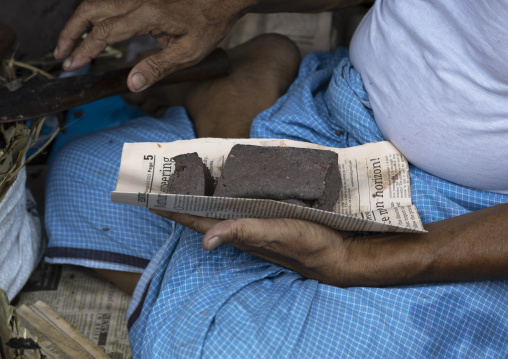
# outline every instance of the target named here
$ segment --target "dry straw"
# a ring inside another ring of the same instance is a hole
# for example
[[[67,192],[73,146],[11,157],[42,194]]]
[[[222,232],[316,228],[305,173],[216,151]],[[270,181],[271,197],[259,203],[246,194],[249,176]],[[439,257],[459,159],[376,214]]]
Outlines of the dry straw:
[[[5,123],[0,123],[0,146],[0,161],[0,202],[15,181],[22,168],[47,147],[56,136],[60,129],[55,130],[48,140],[34,153],[28,158],[26,158],[27,153],[37,142],[46,118],[44,117],[25,122]],[[0,85],[5,86],[12,90],[22,85],[22,83],[28,81],[36,76],[42,76],[48,78],[54,78],[50,74],[31,65],[16,61],[15,61],[12,55],[9,59],[2,60],[1,66]],[[16,78],[16,68],[22,68],[30,70],[32,73],[24,78]]]
[[[0,202],[14,182],[22,168],[45,149],[54,139],[62,128],[62,121],[59,121],[61,127],[54,131],[48,140],[41,146],[28,158],[26,158],[27,152],[31,148],[37,143],[46,118],[45,117],[32,120],[28,122],[2,123],[0,119]],[[54,76],[36,67],[33,62],[29,63],[14,60],[15,51],[9,58],[1,60],[0,73],[0,87],[4,86],[13,91],[23,86],[23,84],[37,76],[41,76],[47,78],[54,78]],[[114,58],[119,59],[123,57],[123,52],[120,50],[111,46],[107,46],[105,50],[97,58]],[[16,78],[17,69],[31,70],[31,73],[23,78]],[[48,63],[48,61],[44,60],[40,63]],[[5,145],[2,140],[2,135],[5,143]],[[87,34],[83,34],[84,39]]]

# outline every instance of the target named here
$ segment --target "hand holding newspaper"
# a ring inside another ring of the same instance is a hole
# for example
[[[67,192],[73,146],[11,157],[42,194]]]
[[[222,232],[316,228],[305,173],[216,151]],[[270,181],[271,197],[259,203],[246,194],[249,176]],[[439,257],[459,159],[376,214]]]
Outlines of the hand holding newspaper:
[[[398,232],[425,232],[415,206],[411,202],[410,180],[407,161],[397,149],[389,142],[381,142],[343,149],[327,147],[304,142],[275,139],[229,139],[204,138],[166,143],[124,143],[120,170],[115,190],[111,194],[111,200],[115,202],[206,217],[225,219],[245,217],[258,218],[290,218],[306,220],[322,224],[338,230],[353,231]],[[333,212],[326,211],[265,199],[253,199],[169,194],[165,192],[168,179],[174,171],[173,157],[182,154],[197,152],[209,169],[213,177],[218,178],[230,150],[236,144],[245,144],[263,146],[286,146],[330,150],[337,153],[342,180],[342,188]]]

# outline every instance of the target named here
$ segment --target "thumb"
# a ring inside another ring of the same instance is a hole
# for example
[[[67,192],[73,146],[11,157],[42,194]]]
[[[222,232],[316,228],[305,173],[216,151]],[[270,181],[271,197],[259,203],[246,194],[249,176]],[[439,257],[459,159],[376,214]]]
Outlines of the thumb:
[[[277,237],[287,231],[280,227],[280,220],[274,221],[266,219],[241,218],[237,219],[225,220],[218,223],[208,230],[204,235],[202,243],[204,249],[210,251],[223,244],[231,244],[236,246],[251,247],[255,247],[262,246],[268,237],[274,238],[274,232],[278,232]]]
[[[314,231],[309,227],[309,223],[304,221],[285,219],[263,219],[241,218],[218,222],[206,232],[203,238],[202,243],[204,249],[210,251],[223,244],[231,244],[238,248],[250,249],[249,252],[260,250],[268,250],[279,253],[286,252],[290,243],[294,246],[306,247],[310,244],[307,239],[314,237]]]
[[[172,48],[167,48],[162,51],[148,57],[139,62],[130,72],[127,82],[129,89],[133,92],[139,92],[146,89],[170,74],[176,71],[193,65],[199,61],[199,58],[193,59],[183,59],[179,60],[175,54],[170,52]]]

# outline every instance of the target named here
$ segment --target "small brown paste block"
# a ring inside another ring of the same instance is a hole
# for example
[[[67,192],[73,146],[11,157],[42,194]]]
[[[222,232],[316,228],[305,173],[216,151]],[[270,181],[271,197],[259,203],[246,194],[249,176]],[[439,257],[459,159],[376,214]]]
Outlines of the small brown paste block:
[[[214,187],[214,182],[209,170],[198,155],[196,152],[174,156],[175,166],[175,170],[169,178],[167,186],[167,193],[190,195],[198,195],[202,196],[207,195],[212,195]]]
[[[306,202],[315,208],[332,211],[338,199],[341,186],[341,179],[338,164],[338,156],[334,151],[285,147],[269,147],[246,145],[235,145],[228,156],[214,192],[214,196],[228,197],[285,200],[294,199]]]

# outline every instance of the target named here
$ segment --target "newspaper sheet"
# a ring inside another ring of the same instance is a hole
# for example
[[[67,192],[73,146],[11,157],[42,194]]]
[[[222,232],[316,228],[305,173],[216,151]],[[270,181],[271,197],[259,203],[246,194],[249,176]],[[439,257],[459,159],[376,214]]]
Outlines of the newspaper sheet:
[[[88,338],[105,353],[108,357],[116,359],[127,359],[132,358],[126,320],[126,310],[132,297],[125,293],[108,281],[101,278],[90,269],[81,267],[56,265],[42,263],[36,270],[25,287],[20,294],[17,305],[18,311],[23,305],[32,308],[40,300],[49,304],[54,311],[58,312],[59,316]]]
[[[330,51],[335,47],[334,38],[336,36],[332,25],[333,16],[332,12],[324,12],[320,13],[310,13],[306,14],[292,13],[262,14],[247,14],[236,23],[231,32],[220,45],[226,47],[231,47],[236,46],[249,40],[262,33],[275,33],[287,36],[296,43],[303,56],[312,51]]]
[[[393,145],[387,141],[342,149],[326,147],[304,142],[274,139],[236,139],[232,140],[209,138],[166,143],[128,143],[124,145],[120,169],[115,190],[111,194],[111,200],[115,202],[200,216],[225,219],[244,217],[271,218],[291,218],[308,220],[340,230],[392,232],[425,232],[415,206],[411,202],[410,180],[407,161]],[[238,143],[263,146],[285,146],[331,150],[338,154],[342,183],[342,188],[334,212],[330,212],[271,200],[166,194],[167,181],[174,169],[173,157],[182,154],[196,152],[211,171],[213,177],[218,178],[225,160],[232,147]]]

